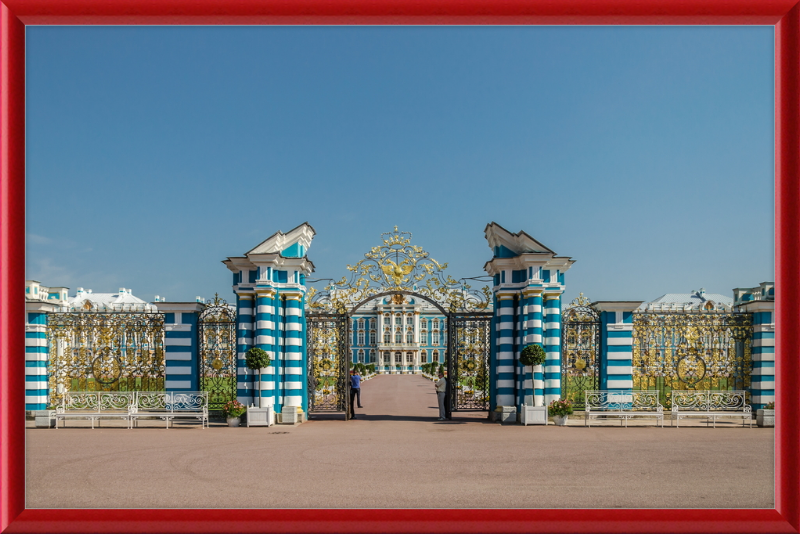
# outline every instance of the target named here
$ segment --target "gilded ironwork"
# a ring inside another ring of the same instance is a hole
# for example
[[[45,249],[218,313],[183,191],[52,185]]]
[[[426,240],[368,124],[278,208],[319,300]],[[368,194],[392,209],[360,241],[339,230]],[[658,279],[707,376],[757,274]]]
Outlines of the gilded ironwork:
[[[671,313],[638,312],[633,315],[633,388],[641,390],[659,390],[661,403],[667,407],[671,406],[671,391],[698,390],[744,390],[749,388],[752,368],[751,350],[752,319],[750,314],[709,312]]]
[[[49,405],[59,404],[64,393],[71,391],[118,391],[163,390],[165,373],[164,350],[164,315],[159,313],[105,312],[76,311],[52,313],[48,314],[49,359],[48,363],[49,385]]]
[[[585,392],[599,389],[599,366],[600,334],[601,330],[599,313],[590,305],[590,301],[581,294],[562,311],[562,328],[561,395],[563,399],[571,401],[576,408],[583,408],[585,401]]]
[[[472,313],[474,314],[456,315],[450,316],[448,328],[448,347],[447,360],[448,378],[450,393],[450,411],[488,410],[490,403],[490,373],[489,368],[491,345],[491,314]]]
[[[208,410],[221,410],[226,402],[236,399],[237,377],[236,318],[235,308],[215,294],[213,301],[209,302],[201,313],[198,322],[199,360],[199,368],[200,390],[208,392]]]
[[[345,314],[310,314],[306,316],[307,326],[307,337],[309,412],[345,412],[349,418],[349,398],[348,357],[349,351],[348,340],[349,322]]]
[[[465,279],[457,280],[446,274],[447,263],[441,264],[431,257],[422,247],[411,244],[412,233],[398,231],[396,225],[393,232],[382,233],[382,244],[371,248],[357,264],[346,267],[353,275],[330,283],[319,291],[312,287],[308,294],[309,308],[314,311],[333,313],[344,313],[355,305],[383,293],[404,292],[415,293],[430,299],[449,312],[486,310],[492,301],[488,285],[474,291]]]

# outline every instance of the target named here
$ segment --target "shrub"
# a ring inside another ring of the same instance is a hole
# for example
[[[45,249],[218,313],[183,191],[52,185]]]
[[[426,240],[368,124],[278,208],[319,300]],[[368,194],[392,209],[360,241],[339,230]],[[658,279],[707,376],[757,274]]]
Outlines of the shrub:
[[[224,405],[222,410],[225,417],[234,418],[239,417],[245,413],[247,409],[243,404],[236,400],[231,400]]]
[[[256,370],[267,367],[271,364],[271,360],[268,354],[262,349],[254,347],[250,349],[246,352],[246,364],[249,369]]]
[[[774,410],[775,408],[775,401],[768,403],[764,406],[764,409],[770,410]]]
[[[556,416],[554,415],[562,416],[569,415],[573,413],[573,407],[571,401],[567,400],[553,400],[548,407],[549,416],[550,415]]]
[[[530,344],[524,348],[520,356],[520,361],[523,365],[530,366],[543,365],[546,359],[546,354],[544,348],[539,344]]]

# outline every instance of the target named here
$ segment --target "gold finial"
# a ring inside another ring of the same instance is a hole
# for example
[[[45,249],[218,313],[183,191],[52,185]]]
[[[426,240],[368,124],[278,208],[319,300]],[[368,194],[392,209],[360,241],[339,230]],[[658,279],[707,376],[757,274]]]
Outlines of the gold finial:
[[[398,232],[398,227],[396,224],[394,227],[394,231],[395,233]]]

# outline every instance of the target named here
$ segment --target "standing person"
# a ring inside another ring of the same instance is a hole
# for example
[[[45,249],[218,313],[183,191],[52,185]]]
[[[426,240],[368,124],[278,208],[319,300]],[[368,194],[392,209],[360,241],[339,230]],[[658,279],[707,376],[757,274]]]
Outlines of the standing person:
[[[438,397],[439,416],[438,421],[446,420],[446,415],[445,400],[447,389],[447,381],[444,376],[443,372],[439,371],[438,376],[439,378],[435,385],[435,389]]]
[[[358,407],[362,408],[361,404],[360,395],[360,386],[361,378],[357,371],[354,368],[351,372],[351,375],[350,379],[351,383],[350,398],[350,412],[351,418],[355,419],[356,417],[354,412],[356,396],[358,399]]]

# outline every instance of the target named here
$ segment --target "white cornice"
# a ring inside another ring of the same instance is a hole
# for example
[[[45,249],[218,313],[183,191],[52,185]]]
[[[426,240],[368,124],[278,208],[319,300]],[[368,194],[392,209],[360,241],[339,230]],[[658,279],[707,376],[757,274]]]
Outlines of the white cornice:
[[[197,302],[159,302],[154,304],[158,308],[158,312],[164,313],[179,312],[199,312],[205,309],[205,305]]]
[[[758,301],[751,301],[740,304],[736,307],[744,310],[750,313],[757,312],[770,312],[774,311],[775,305],[774,300],[760,300]]]
[[[35,301],[26,301],[26,312],[58,312],[61,306],[43,301]]]
[[[614,312],[619,311],[623,312],[636,310],[645,301],[599,301],[592,303],[592,306],[599,311]]]

